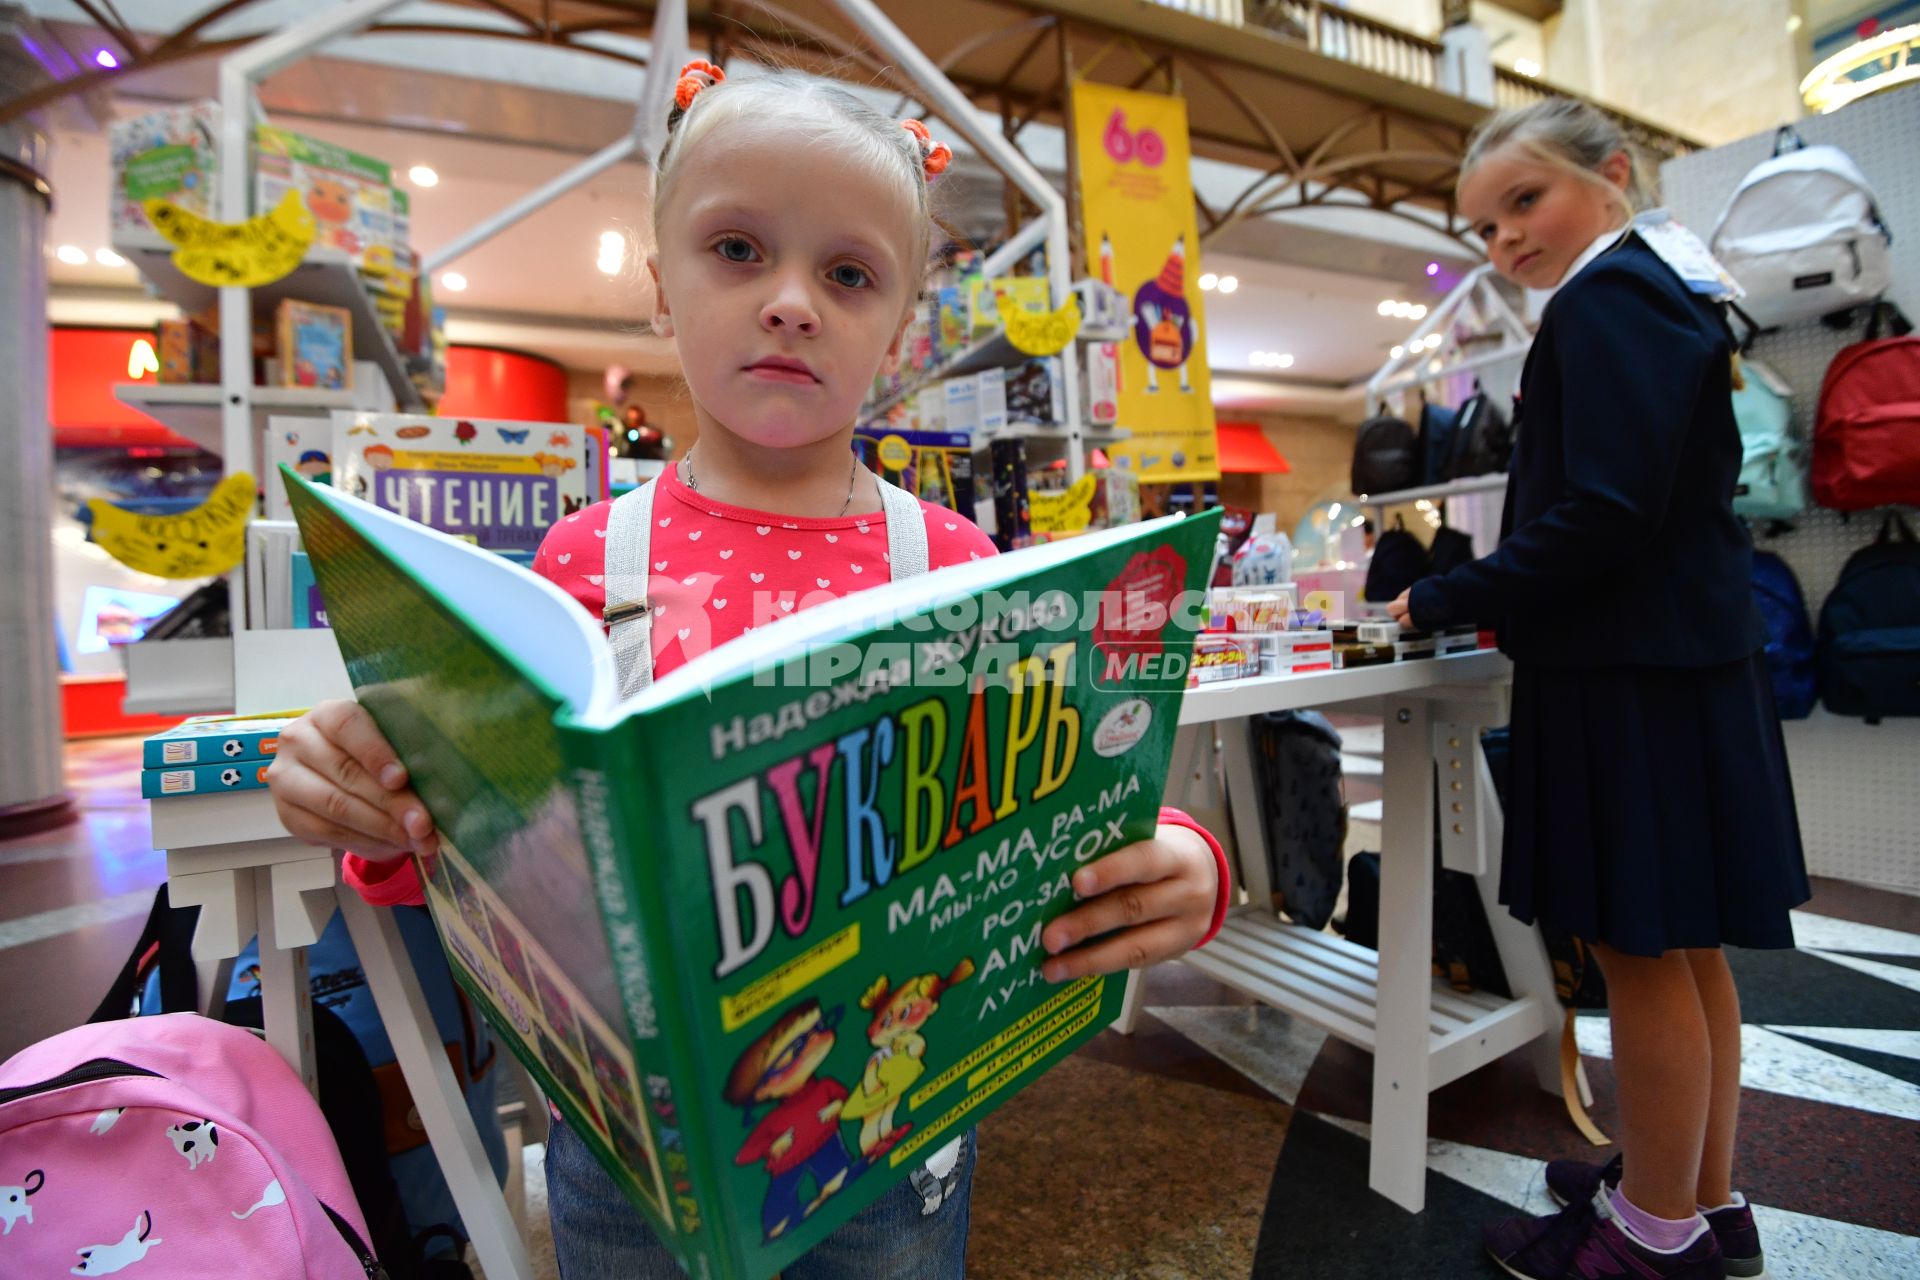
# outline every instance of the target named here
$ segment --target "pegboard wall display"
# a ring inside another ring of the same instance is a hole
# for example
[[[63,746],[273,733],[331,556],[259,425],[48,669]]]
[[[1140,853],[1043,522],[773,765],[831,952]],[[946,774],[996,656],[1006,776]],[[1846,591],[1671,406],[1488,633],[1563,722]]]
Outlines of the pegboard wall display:
[[[1890,719],[1873,726],[1816,709],[1810,719],[1786,723],[1785,730],[1810,873],[1920,892],[1920,719]],[[1893,282],[1888,295],[1911,318],[1920,319],[1920,133],[1919,87],[1897,90],[1862,100],[1834,114],[1806,119],[1795,125],[1806,143],[1838,145],[1856,161],[1878,197],[1881,213],[1892,233]],[[1757,537],[1757,545],[1780,555],[1798,576],[1814,619],[1847,558],[1876,537],[1882,513],[1861,512],[1848,517],[1811,505],[1789,533]],[[1706,238],[1743,175],[1772,154],[1772,133],[1669,161],[1661,171],[1662,200],[1675,216]],[[1810,433],[1823,376],[1832,357],[1844,346],[1863,337],[1863,328],[1841,333],[1813,320],[1761,335],[1751,352],[1792,386],[1796,426]]]

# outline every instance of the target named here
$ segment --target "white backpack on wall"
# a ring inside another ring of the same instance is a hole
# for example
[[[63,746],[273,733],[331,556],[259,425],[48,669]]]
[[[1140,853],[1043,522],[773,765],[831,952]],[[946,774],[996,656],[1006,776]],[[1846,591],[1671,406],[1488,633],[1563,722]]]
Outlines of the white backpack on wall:
[[[1751,170],[1732,195],[1711,236],[1710,249],[1747,292],[1742,308],[1764,327],[1817,318],[1877,299],[1890,286],[1889,232],[1879,215],[1875,196],[1855,162],[1841,149],[1828,145],[1806,146],[1792,126],[1783,126],[1777,135],[1774,156]]]

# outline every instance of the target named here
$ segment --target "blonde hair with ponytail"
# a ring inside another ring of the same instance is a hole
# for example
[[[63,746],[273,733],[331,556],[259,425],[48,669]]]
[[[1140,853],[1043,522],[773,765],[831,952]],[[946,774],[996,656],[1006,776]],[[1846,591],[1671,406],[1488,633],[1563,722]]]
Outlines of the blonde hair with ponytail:
[[[1490,153],[1512,144],[1530,158],[1559,169],[1603,189],[1617,204],[1622,225],[1652,202],[1620,128],[1611,118],[1589,104],[1556,96],[1527,107],[1504,110],[1483,121],[1470,136],[1460,171],[1461,180]],[[1626,153],[1630,167],[1625,191],[1612,184],[1600,170],[1615,153]]]

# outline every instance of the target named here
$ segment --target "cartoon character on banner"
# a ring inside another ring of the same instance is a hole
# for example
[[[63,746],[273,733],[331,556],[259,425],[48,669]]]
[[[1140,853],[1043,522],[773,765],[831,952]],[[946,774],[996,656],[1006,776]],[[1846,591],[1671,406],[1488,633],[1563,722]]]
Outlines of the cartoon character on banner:
[[[1195,344],[1196,330],[1193,311],[1184,294],[1184,236],[1178,237],[1158,276],[1143,283],[1133,298],[1134,337],[1147,362],[1148,392],[1158,391],[1158,369],[1178,369],[1181,392],[1192,393],[1186,364]]]

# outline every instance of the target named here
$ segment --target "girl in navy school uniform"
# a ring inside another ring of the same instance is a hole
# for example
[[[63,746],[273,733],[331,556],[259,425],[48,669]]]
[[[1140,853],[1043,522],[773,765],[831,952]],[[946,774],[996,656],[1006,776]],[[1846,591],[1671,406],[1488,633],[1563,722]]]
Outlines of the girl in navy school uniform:
[[[1767,633],[1750,597],[1751,538],[1730,507],[1742,451],[1731,407],[1732,346],[1718,305],[1692,291],[1632,224],[1639,188],[1617,127],[1588,105],[1553,100],[1490,118],[1471,140],[1458,187],[1459,204],[1503,276],[1526,287],[1553,290],[1522,378],[1524,421],[1513,462],[1500,547],[1488,557],[1418,584],[1389,606],[1396,620],[1421,629],[1468,621],[1495,625],[1513,662],[1512,772],[1500,898],[1520,921],[1545,921],[1589,943],[1607,979],[1623,1153],[1606,1167],[1556,1161],[1546,1179],[1563,1212],[1491,1223],[1483,1233],[1490,1256],[1511,1276],[1698,1280],[1762,1274],[1760,1240],[1731,1170],[1740,1082],[1740,1009],[1722,946],[1792,947],[1789,911],[1809,897],[1788,767],[1762,652]]]

